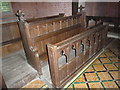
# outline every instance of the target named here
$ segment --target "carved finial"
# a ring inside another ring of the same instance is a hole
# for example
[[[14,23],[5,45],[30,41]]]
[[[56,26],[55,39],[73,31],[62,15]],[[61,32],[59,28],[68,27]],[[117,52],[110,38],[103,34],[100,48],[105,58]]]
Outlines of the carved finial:
[[[77,8],[81,10],[79,11],[82,12],[82,9],[85,8],[85,6],[84,8],[81,4],[80,7]]]
[[[24,18],[24,12],[23,14],[21,10],[18,10],[16,14],[16,17],[17,15],[19,22],[21,20],[22,21],[26,20]]]

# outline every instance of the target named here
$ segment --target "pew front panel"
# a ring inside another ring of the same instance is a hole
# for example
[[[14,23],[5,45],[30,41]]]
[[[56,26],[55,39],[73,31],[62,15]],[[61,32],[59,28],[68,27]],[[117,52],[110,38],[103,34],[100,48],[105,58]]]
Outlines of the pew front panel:
[[[107,35],[108,25],[104,25],[100,24],[94,27],[90,28],[87,30],[79,34],[65,40],[54,44],[47,44],[49,59],[49,63],[51,75],[52,83],[53,83],[53,87],[57,88],[61,88],[70,80],[82,69],[97,55],[100,51],[101,50],[105,47],[107,40]]]

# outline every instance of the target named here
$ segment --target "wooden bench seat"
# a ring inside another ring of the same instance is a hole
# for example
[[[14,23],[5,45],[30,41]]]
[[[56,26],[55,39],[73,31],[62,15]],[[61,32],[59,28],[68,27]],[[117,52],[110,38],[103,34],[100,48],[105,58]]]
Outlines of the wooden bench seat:
[[[82,32],[86,30],[85,28],[81,29],[79,28],[83,26],[80,26],[80,24],[73,26],[63,29],[62,29],[58,31],[48,33],[50,34],[45,34],[41,36],[35,38],[35,42],[36,42],[48,39],[48,38],[52,38],[54,35],[54,37],[57,36],[60,37],[58,35],[62,34],[63,33],[68,33],[69,31],[72,32],[72,35],[69,36],[61,40],[58,40],[54,42],[50,42],[50,40],[48,43],[54,44],[66,39],[75,35],[77,35],[77,34]],[[40,60],[41,60],[45,61],[48,60],[47,52],[40,54]],[[58,37],[56,37],[56,38],[57,38]],[[47,44],[46,43],[46,45],[47,45]],[[46,46],[45,45],[45,47],[46,47]]]

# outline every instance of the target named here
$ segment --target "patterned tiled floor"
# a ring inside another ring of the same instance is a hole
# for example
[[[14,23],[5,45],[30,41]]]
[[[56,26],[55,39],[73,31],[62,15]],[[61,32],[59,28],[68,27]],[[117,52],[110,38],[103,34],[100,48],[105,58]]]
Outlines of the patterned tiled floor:
[[[120,73],[119,69],[120,63],[120,57],[118,56],[120,53],[117,48],[115,49],[107,48],[92,64],[82,73],[69,85],[68,86],[67,88],[74,88],[72,89],[79,88],[116,88],[120,89],[120,78],[119,73]]]
[[[73,90],[79,88],[105,88],[103,89],[110,88],[116,88],[120,89],[120,77],[119,75],[120,71],[119,73],[120,61],[120,50],[119,52],[118,48],[107,48],[101,55],[97,57],[95,61],[86,68],[83,72],[78,75],[78,77],[77,77],[64,88],[68,89],[66,88],[72,88]],[[34,81],[30,83],[23,87],[24,88],[48,88],[48,86],[41,81],[39,80],[34,80]]]

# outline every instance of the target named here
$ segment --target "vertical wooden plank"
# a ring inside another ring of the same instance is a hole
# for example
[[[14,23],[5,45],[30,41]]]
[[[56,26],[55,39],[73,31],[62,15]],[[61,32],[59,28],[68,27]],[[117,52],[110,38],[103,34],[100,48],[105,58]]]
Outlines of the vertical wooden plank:
[[[57,51],[57,47],[50,44],[47,44],[48,52],[49,59],[50,67],[50,71],[52,82],[54,87],[58,88],[60,85],[59,74],[58,69],[59,71],[58,66],[58,60]]]

